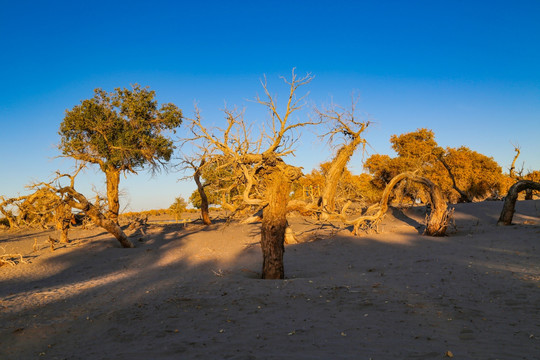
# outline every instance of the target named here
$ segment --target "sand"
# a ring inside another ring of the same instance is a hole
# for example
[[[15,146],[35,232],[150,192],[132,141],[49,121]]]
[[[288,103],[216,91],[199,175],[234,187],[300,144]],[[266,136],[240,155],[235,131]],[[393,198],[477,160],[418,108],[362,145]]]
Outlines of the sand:
[[[72,242],[51,251],[46,239],[53,231],[0,232],[0,252],[21,253],[27,263],[0,266],[0,359],[445,359],[540,359],[540,201],[518,201],[513,225],[504,227],[495,225],[503,202],[487,202],[455,205],[455,225],[444,238],[422,236],[424,213],[423,207],[391,211],[379,229],[380,233],[353,237],[348,229],[336,225],[317,225],[310,219],[294,216],[289,219],[301,243],[286,246],[285,261],[286,280],[259,280],[262,257],[259,243],[259,224],[218,223],[209,227],[193,224],[149,225],[144,236],[138,232],[131,236],[138,246],[133,249],[122,249],[114,238],[98,228],[71,232]]]

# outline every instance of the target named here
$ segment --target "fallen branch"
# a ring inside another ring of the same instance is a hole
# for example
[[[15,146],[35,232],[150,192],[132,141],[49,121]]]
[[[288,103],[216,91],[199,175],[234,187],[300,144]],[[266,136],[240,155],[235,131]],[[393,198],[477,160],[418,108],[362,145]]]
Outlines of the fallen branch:
[[[27,263],[21,254],[2,254],[4,255],[0,255],[0,266],[7,264],[11,266],[14,266],[20,263]]]

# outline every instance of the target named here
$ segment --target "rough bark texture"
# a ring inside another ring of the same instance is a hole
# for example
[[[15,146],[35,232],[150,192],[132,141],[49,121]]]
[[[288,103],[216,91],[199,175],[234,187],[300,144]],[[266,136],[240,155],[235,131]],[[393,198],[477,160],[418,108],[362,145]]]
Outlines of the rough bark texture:
[[[70,187],[59,189],[59,193],[65,193],[69,196],[66,201],[69,206],[82,210],[96,225],[101,227],[114,236],[124,248],[133,248],[134,246],[132,242],[127,237],[118,224],[114,221],[108,218],[99,211],[99,209],[88,201],[85,196]]]
[[[325,212],[333,212],[335,209],[335,197],[338,184],[348,162],[359,144],[363,143],[365,141],[360,136],[356,136],[350,143],[343,146],[339,149],[328,170],[325,177],[325,185],[319,201],[319,205],[323,210],[323,221],[326,217]]]
[[[284,248],[284,242],[287,225],[286,215],[287,211],[288,196],[290,188],[290,180],[280,170],[276,169],[268,176],[268,187],[266,191],[266,198],[269,204],[264,209],[261,230],[261,244],[263,255],[262,279],[284,279],[284,266],[283,262]]]
[[[198,191],[201,198],[201,216],[202,220],[205,225],[210,225],[212,224],[211,220],[209,216],[209,209],[208,198],[205,191],[204,187],[200,180],[200,169],[205,162],[201,162],[201,165],[197,169],[194,174],[194,180],[197,186]]]
[[[119,203],[119,190],[120,172],[115,169],[110,169],[105,172],[106,174],[107,195],[108,203],[108,218],[118,224],[118,218],[120,206]]]
[[[68,235],[71,219],[71,207],[64,203],[60,203],[56,209],[55,214],[56,227],[60,234],[60,243],[69,243]]]
[[[366,216],[362,216],[357,219],[346,222],[354,224],[354,234],[358,233],[358,229],[364,224],[368,223],[377,224],[388,210],[388,204],[391,192],[403,179],[408,179],[426,186],[430,194],[430,198],[432,207],[431,212],[427,219],[426,228],[424,234],[432,236],[441,236],[445,235],[448,223],[449,212],[447,210],[447,206],[442,194],[441,188],[428,179],[411,173],[403,173],[396,176],[389,182],[384,191],[380,202],[378,211],[374,215]]]
[[[498,225],[511,225],[513,217],[515,210],[515,204],[517,199],[520,192],[528,189],[535,190],[540,190],[540,183],[527,180],[520,180],[510,187],[507,195],[506,195],[502,211],[500,217],[498,221]]]

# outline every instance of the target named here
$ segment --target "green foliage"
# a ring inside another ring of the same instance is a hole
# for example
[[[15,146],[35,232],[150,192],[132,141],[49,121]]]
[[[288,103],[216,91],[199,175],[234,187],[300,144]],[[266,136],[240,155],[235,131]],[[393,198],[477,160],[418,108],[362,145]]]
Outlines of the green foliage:
[[[113,92],[109,94],[101,89],[96,89],[94,97],[83,101],[72,109],[67,111],[60,128],[61,141],[60,148],[63,154],[82,161],[99,164],[103,171],[114,169],[120,171],[129,171],[134,172],[149,163],[155,170],[164,162],[170,160],[174,147],[172,141],[161,133],[167,130],[174,130],[182,123],[182,112],[173,104],[163,104],[159,110],[154,92],[135,84],[132,90],[118,88]]]
[[[180,196],[175,199],[175,200],[173,204],[169,207],[169,213],[173,216],[177,217],[177,218],[181,217],[183,212],[185,212],[187,207],[187,203],[184,199],[184,198]]]

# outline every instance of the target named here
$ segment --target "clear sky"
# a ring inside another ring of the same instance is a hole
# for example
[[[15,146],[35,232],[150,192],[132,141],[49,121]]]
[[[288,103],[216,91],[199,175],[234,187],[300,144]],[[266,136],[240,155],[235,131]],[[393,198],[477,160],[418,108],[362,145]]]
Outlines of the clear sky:
[[[99,87],[108,91],[138,83],[156,90],[159,102],[174,102],[188,116],[192,115],[194,100],[198,103],[208,124],[218,124],[224,119],[219,110],[226,104],[247,108],[248,119],[262,124],[265,115],[258,105],[247,101],[262,91],[258,80],[266,73],[272,93],[285,97],[278,75],[289,75],[294,66],[300,75],[310,71],[316,78],[304,89],[310,92],[308,105],[320,106],[331,101],[347,106],[353,91],[360,95],[359,110],[374,122],[365,135],[370,144],[369,153],[393,154],[389,142],[390,136],[426,127],[434,130],[438,145],[454,147],[463,145],[494,158],[507,172],[514,154],[514,143],[521,147],[520,164],[527,170],[540,170],[540,1],[462,1],[458,0],[438,1],[158,1],[12,1],[0,0],[0,142],[1,162],[0,195],[13,196],[25,193],[25,184],[50,179],[55,170],[68,170],[74,162],[57,158],[58,130],[66,110],[93,96],[93,89]],[[177,182],[183,175],[174,171],[153,177],[143,172],[120,179],[126,211],[168,207],[177,195],[188,197],[195,187],[191,182]],[[302,137],[294,163],[308,172],[319,163],[330,159],[331,150],[307,131]],[[90,197],[92,184],[102,192],[104,179],[95,168],[80,176],[79,189]],[[359,154],[349,166],[355,174],[362,172],[362,158]]]

